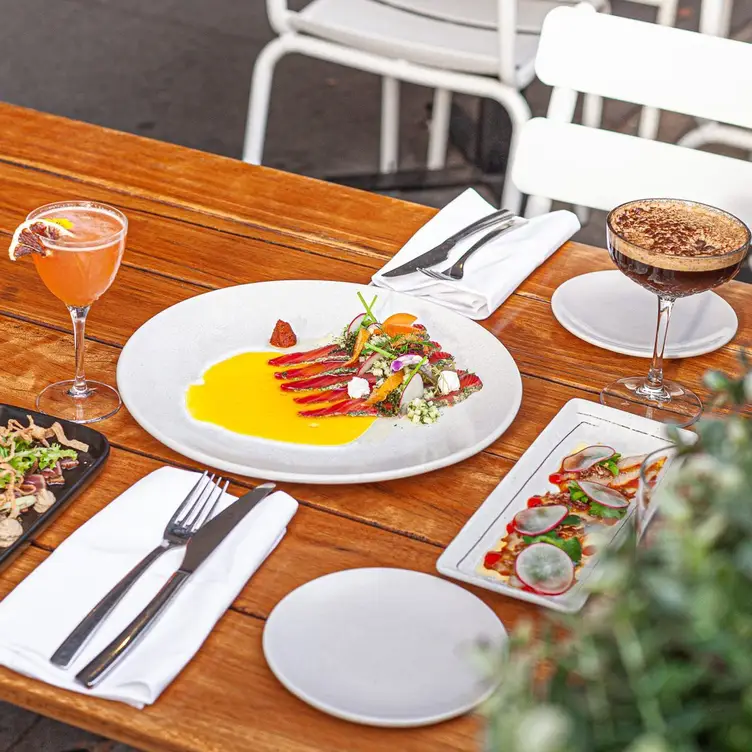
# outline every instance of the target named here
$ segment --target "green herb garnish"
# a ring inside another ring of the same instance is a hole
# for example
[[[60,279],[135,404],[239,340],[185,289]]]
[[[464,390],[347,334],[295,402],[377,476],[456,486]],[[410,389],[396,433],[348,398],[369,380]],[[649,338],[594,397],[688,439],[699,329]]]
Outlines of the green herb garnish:
[[[528,545],[539,542],[543,542],[551,544],[563,550],[572,560],[576,564],[582,559],[582,548],[578,538],[563,539],[559,538],[555,533],[550,532],[536,536],[523,536],[523,540]]]
[[[571,481],[568,485],[571,501],[580,501],[587,502],[590,500],[575,481]]]
[[[360,327],[367,326],[373,323],[378,323],[376,318],[372,310],[373,305],[377,302],[378,296],[375,296],[369,305],[359,290],[358,290],[357,295],[366,311],[366,316]]]
[[[609,519],[620,519],[626,511],[626,508],[617,509],[604,506],[596,502],[591,501],[589,510],[592,515],[597,517]]]

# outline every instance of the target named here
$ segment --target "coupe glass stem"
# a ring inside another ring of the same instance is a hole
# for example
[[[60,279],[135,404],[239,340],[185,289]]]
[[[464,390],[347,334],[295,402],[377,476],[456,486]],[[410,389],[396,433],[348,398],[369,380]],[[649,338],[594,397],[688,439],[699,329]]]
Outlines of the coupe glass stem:
[[[675,303],[675,298],[658,295],[658,315],[653,353],[651,366],[642,393],[658,399],[666,400],[671,399],[663,384],[663,360],[671,314]]]
[[[86,318],[91,306],[78,307],[74,306],[68,306],[73,325],[74,334],[75,356],[75,377],[74,382],[69,392],[71,396],[83,398],[89,395],[89,391],[85,376],[85,332]]]

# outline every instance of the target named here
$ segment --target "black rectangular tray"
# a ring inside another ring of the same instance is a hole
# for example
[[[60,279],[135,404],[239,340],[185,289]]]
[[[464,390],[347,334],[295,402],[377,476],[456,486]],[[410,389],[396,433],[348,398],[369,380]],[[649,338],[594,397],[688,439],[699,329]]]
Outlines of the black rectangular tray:
[[[38,513],[32,508],[22,513],[18,518],[23,528],[23,535],[8,548],[0,548],[0,571],[4,568],[30,544],[68,505],[73,499],[85,489],[101,470],[110,452],[110,446],[106,437],[94,429],[34,411],[0,403],[0,426],[6,426],[9,420],[14,418],[24,425],[29,425],[27,416],[31,416],[36,424],[43,427],[49,427],[56,421],[61,424],[67,437],[81,441],[89,445],[89,452],[78,454],[79,464],[76,468],[64,471],[65,485],[54,486],[49,489],[55,496],[56,500],[49,509],[42,513]]]

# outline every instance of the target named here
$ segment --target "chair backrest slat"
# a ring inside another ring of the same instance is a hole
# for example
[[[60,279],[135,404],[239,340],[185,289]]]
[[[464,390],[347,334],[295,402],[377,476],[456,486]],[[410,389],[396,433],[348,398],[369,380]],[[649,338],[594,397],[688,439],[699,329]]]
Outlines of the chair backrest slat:
[[[752,162],[571,123],[577,91],[752,128],[752,45],[591,12],[586,5],[573,8],[557,8],[545,18],[536,69],[541,80],[555,87],[546,119],[536,118],[522,126],[510,176],[517,188],[532,197],[528,204],[528,214],[546,212],[552,199],[607,211],[628,200],[652,197],[679,197],[707,203],[728,210],[752,225]]]
[[[524,193],[608,211],[623,202],[639,198],[662,197],[684,198],[714,205],[731,212],[752,226],[752,162],[613,132],[537,118],[525,125],[519,141],[512,176],[516,186]]]
[[[752,45],[746,43],[589,11],[587,6],[572,8],[560,7],[549,13],[544,22],[536,65],[537,76],[546,84],[681,113],[752,129]]]

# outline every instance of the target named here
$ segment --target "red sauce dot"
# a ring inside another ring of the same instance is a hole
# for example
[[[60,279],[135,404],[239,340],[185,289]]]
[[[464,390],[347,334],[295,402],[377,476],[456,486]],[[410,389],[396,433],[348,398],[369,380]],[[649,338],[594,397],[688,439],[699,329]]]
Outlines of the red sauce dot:
[[[501,552],[490,552],[485,555],[484,562],[484,568],[490,569],[500,560],[501,556]]]
[[[534,496],[529,498],[527,505],[530,508],[540,506],[542,505],[542,498],[539,496]]]
[[[507,524],[506,529],[508,534],[512,534],[512,533],[516,532],[515,522],[511,522]]]
[[[596,546],[592,545],[589,545],[585,547],[584,546],[583,553],[585,556],[591,556],[595,554],[597,550]]]

